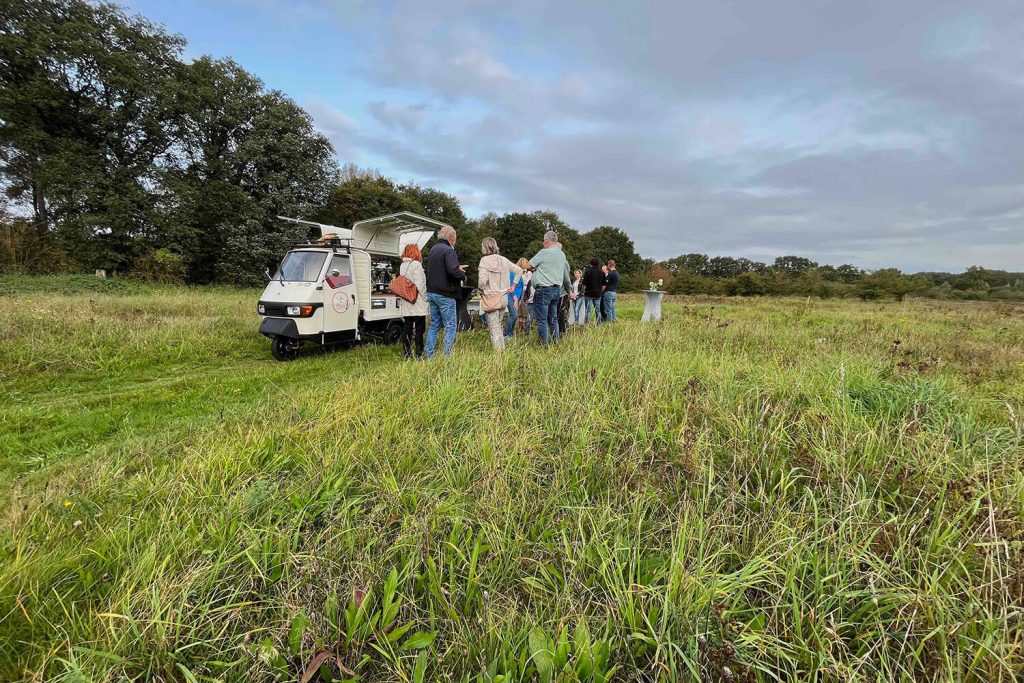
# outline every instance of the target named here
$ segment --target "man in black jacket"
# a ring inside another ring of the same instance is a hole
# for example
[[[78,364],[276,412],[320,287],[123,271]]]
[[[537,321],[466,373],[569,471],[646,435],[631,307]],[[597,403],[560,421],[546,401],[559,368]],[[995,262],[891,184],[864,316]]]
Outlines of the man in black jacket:
[[[605,276],[596,258],[590,260],[590,262],[583,276],[580,287],[581,295],[585,297],[585,323],[589,323],[591,310],[594,309],[596,323],[602,322],[601,307],[601,302],[605,284]]]
[[[438,242],[428,251],[426,280],[430,322],[426,339],[425,355],[430,359],[434,354],[440,329],[444,326],[445,332],[443,351],[446,356],[453,353],[457,330],[457,308],[456,299],[459,295],[459,288],[466,277],[465,271],[467,266],[459,264],[454,247],[456,243],[456,231],[450,226],[443,226],[438,233]]]

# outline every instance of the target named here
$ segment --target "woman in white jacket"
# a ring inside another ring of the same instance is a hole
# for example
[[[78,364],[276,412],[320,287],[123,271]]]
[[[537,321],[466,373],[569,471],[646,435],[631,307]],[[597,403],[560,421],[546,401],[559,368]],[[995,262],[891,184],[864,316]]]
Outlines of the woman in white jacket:
[[[494,349],[500,352],[504,347],[504,331],[502,325],[502,314],[507,308],[508,295],[514,291],[523,274],[522,268],[500,255],[496,239],[487,236],[482,242],[481,248],[483,255],[479,263],[479,287],[481,298],[481,306]]]
[[[418,360],[423,358],[424,350],[424,333],[428,311],[427,290],[425,272],[422,263],[422,255],[418,245],[410,244],[403,249],[399,274],[408,278],[416,287],[419,292],[415,302],[411,303],[401,298],[398,299],[399,310],[403,317],[403,326],[402,343],[404,347],[406,358],[413,358],[413,345],[415,345],[415,356]]]

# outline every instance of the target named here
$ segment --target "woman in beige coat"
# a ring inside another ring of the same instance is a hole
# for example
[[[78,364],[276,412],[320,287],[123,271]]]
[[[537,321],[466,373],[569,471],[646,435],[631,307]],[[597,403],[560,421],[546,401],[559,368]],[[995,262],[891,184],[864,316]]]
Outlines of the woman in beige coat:
[[[513,292],[523,274],[522,268],[500,255],[496,239],[487,236],[482,242],[481,248],[484,255],[479,263],[479,279],[478,284],[481,295],[481,306],[494,349],[500,352],[504,347],[504,331],[502,325],[502,314],[507,308],[508,294]]]
[[[422,262],[422,255],[418,246],[414,244],[408,244],[403,251],[399,274],[408,278],[417,287],[418,295],[415,302],[411,303],[401,298],[398,299],[399,310],[403,318],[403,333],[401,338],[406,358],[413,358],[413,344],[415,344],[415,356],[419,359],[423,358],[424,350],[424,333],[428,311],[427,290],[425,274]]]

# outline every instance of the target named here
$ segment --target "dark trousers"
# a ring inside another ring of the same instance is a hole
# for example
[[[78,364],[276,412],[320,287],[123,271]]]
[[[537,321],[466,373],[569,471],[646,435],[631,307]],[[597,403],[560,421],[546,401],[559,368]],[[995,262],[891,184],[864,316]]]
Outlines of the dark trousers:
[[[412,347],[415,343],[415,356],[422,357],[424,353],[424,334],[426,322],[426,316],[403,316],[403,331],[401,340],[404,348],[406,357],[412,357]]]
[[[558,323],[560,336],[564,336],[567,332],[570,308],[570,300],[568,294],[560,296],[558,307]]]

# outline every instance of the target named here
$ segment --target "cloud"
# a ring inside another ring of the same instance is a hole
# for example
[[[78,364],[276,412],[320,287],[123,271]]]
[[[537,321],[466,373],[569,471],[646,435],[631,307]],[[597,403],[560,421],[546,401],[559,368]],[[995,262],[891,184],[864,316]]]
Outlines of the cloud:
[[[406,105],[392,105],[382,101],[378,100],[370,103],[367,108],[370,113],[379,123],[388,128],[397,128],[409,132],[416,132],[425,120],[427,113],[425,105],[410,106]]]
[[[846,0],[700,3],[656,2],[601,4],[582,1],[501,3],[452,0],[424,3],[397,0],[390,3],[336,3],[334,16],[362,40],[352,72],[362,87],[378,93],[365,105],[373,126],[345,126],[330,111],[313,105],[310,111],[340,145],[339,156],[363,154],[382,160],[386,171],[459,193],[471,211],[553,209],[581,229],[612,223],[629,231],[643,254],[661,259],[692,250],[769,258],[789,252],[870,267],[961,268],[981,260],[988,266],[1024,269],[1024,52],[1024,3],[998,0],[966,4],[925,0],[850,2]]]
[[[358,132],[358,125],[354,120],[343,112],[319,98],[315,98],[302,103],[304,107],[313,118],[317,128],[332,142],[336,154],[342,157],[352,156],[356,151],[353,146],[354,138]]]

